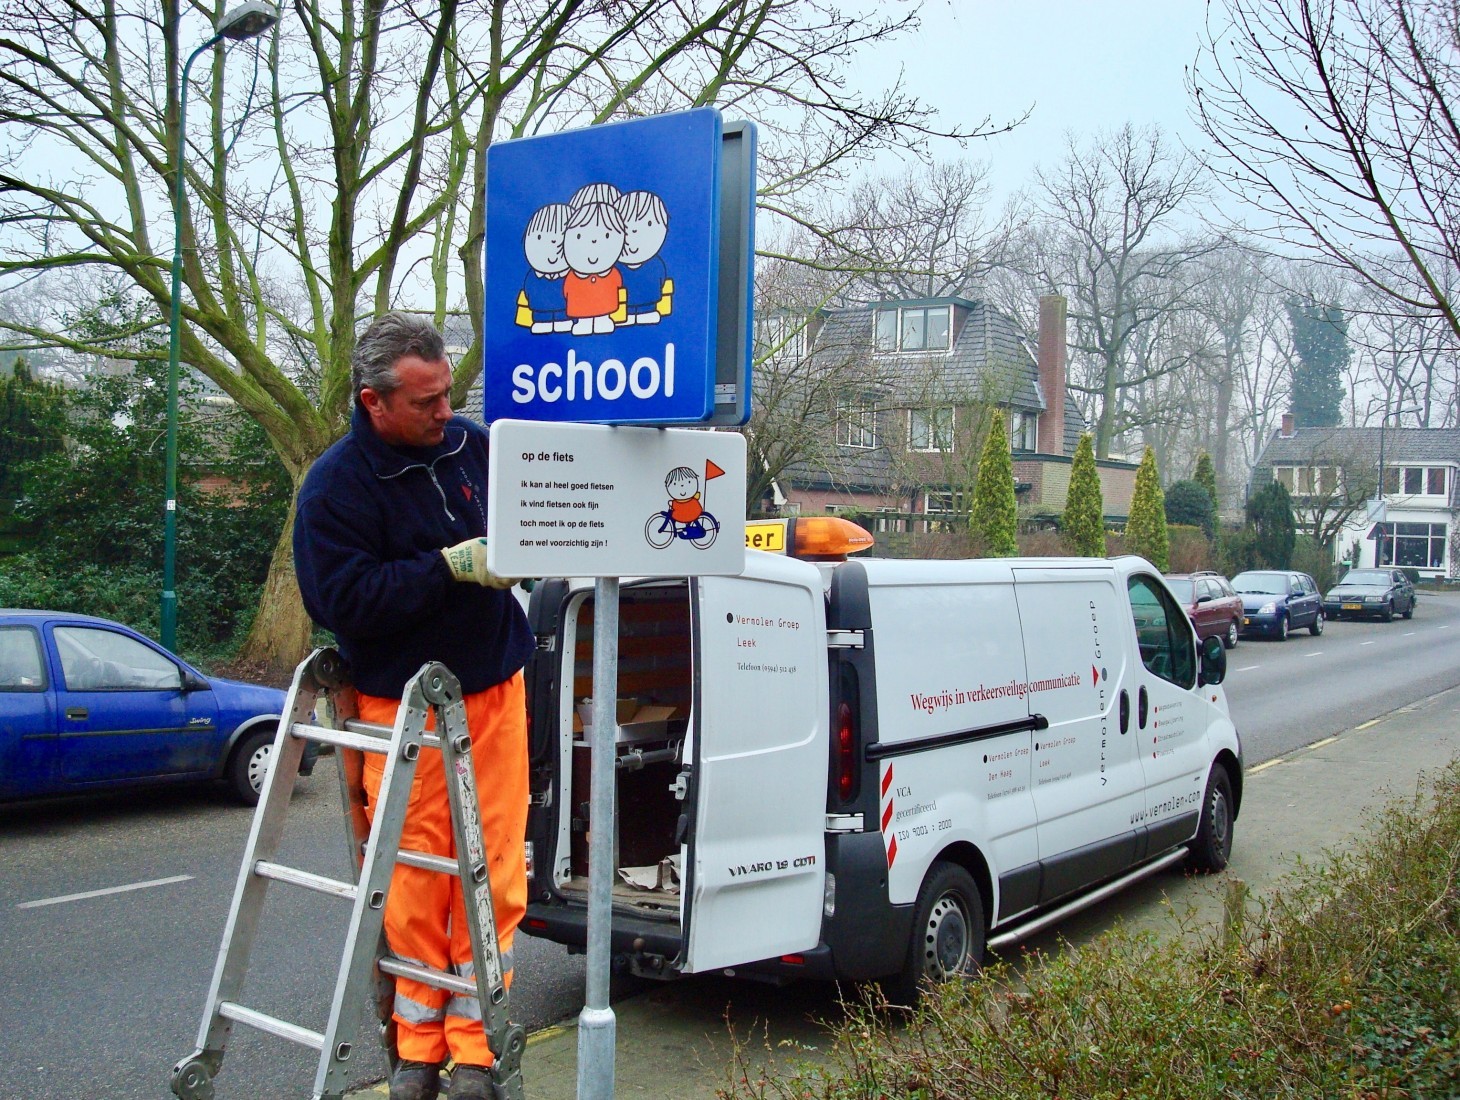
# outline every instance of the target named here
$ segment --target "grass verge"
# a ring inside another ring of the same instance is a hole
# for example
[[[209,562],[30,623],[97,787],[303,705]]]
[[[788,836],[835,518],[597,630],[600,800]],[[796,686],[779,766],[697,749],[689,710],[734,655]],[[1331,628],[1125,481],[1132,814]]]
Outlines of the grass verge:
[[[738,1050],[737,1075],[718,1094],[730,1100],[774,1097],[783,1100],[947,1100],[982,1097],[1004,1100],[1213,1100],[1293,1098],[1315,1100],[1450,1100],[1460,1092],[1460,760],[1424,782],[1419,792],[1372,815],[1360,840],[1320,865],[1299,865],[1268,898],[1252,898],[1238,879],[1229,880],[1222,927],[1170,938],[1118,929],[1079,949],[987,967],[976,979],[933,991],[911,1017],[891,1013],[871,995],[851,1007],[822,1060],[783,1072],[749,1072],[745,1049]]]

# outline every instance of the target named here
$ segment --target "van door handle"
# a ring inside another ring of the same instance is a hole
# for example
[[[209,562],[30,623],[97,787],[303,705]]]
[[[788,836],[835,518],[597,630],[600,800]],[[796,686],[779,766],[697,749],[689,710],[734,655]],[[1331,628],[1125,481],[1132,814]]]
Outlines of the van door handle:
[[[1145,686],[1140,686],[1138,696],[1138,728],[1144,730],[1147,722],[1149,698],[1147,690]]]
[[[1130,703],[1129,694],[1126,689],[1122,689],[1120,693],[1119,702],[1119,730],[1122,735],[1126,734],[1129,728],[1130,714]]]

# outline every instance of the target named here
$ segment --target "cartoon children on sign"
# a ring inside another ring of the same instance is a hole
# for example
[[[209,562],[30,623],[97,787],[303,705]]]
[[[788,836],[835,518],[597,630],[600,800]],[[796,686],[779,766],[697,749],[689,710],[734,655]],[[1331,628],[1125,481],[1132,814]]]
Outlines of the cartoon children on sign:
[[[660,253],[668,232],[668,211],[655,193],[641,190],[623,194],[611,184],[599,182],[580,188],[566,204],[547,204],[533,213],[524,232],[523,247],[529,270],[517,299],[516,323],[536,333],[569,332],[576,336],[610,333],[618,326],[655,323],[672,312],[673,284]]]
[[[645,524],[645,538],[649,545],[657,549],[668,547],[676,538],[688,541],[697,548],[706,549],[714,542],[719,530],[719,520],[703,506],[699,475],[691,467],[681,466],[671,470],[666,477],[665,484],[669,507],[650,516]],[[705,463],[704,481],[709,481],[724,474],[724,470],[708,458]]]

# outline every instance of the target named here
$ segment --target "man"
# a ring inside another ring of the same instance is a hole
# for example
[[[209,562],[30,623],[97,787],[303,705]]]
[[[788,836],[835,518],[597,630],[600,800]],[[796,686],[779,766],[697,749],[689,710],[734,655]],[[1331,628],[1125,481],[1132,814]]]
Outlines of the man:
[[[526,909],[524,844],[528,793],[525,698],[522,671],[532,645],[529,627],[507,579],[491,575],[485,567],[488,435],[480,426],[454,415],[449,402],[452,377],[441,335],[426,320],[401,312],[377,317],[357,342],[352,362],[355,403],[350,432],[315,462],[300,489],[294,537],[295,566],[304,603],[314,622],[333,631],[356,685],[361,720],[393,725],[405,683],[426,661],[440,661],[460,680],[464,694],[504,970],[510,984],[514,932]],[[391,1078],[390,1100],[431,1100],[440,1092],[440,1069],[449,1057],[455,1064],[448,1092],[449,1100],[489,1100],[491,1060],[477,1000],[398,977],[394,1010],[400,1063]],[[468,977],[474,976],[460,883],[455,877],[397,865],[383,919],[391,952],[409,961]],[[420,756],[402,838],[404,848],[451,856],[454,850],[441,757],[435,752]],[[367,811],[373,813],[385,761],[372,753],[366,759]]]

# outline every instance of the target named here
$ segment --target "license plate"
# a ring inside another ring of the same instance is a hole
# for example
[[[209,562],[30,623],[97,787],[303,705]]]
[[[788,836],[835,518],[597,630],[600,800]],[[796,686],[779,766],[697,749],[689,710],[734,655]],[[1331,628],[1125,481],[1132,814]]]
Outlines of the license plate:
[[[1243,621],[1244,626],[1250,625],[1250,619],[1244,616]]]
[[[1362,610],[1362,605],[1357,603],[1346,603],[1342,605],[1342,610],[1349,611],[1357,611]]]

